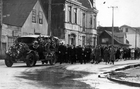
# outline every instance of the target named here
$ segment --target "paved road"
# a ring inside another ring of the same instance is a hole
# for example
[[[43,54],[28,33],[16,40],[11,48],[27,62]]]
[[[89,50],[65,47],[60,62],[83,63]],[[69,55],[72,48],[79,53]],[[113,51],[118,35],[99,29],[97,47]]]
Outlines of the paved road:
[[[10,68],[5,66],[3,61],[0,61],[0,72],[1,70],[0,77],[0,89],[93,89],[90,87],[91,86],[87,84],[79,81],[73,80],[73,78],[81,78],[81,77],[86,75],[90,73],[84,72],[75,72],[66,70],[65,67],[68,64],[62,64],[64,65],[57,64],[53,66],[47,65],[42,65],[39,61],[35,67],[26,67],[25,63],[16,63]]]
[[[29,88],[34,89],[38,89],[39,86],[40,88],[40,89],[44,89],[46,88],[41,88],[43,86],[37,84],[37,82],[28,80],[26,79],[21,79],[14,76],[19,76],[23,75],[23,72],[31,72],[35,71],[35,70],[40,68],[41,67],[37,67],[29,68],[24,66],[27,66],[23,63],[14,64],[14,66],[10,68],[9,68],[4,65],[4,61],[2,60],[0,60],[0,89],[31,89]]]
[[[94,88],[92,89],[96,88],[94,89],[140,89],[139,87],[134,87],[121,84],[119,84],[115,82],[110,81],[105,77],[107,76],[101,73],[112,71],[119,68],[123,68],[129,65],[133,65],[138,64],[140,63],[140,60],[129,60],[127,61],[120,61],[115,63],[115,65],[105,65],[105,63],[102,63],[95,65],[88,64],[84,65],[71,65],[67,67],[68,70],[83,71],[87,72],[91,72],[94,74],[91,74],[82,78],[79,78],[75,79],[86,83],[87,84],[88,84]],[[98,76],[99,74],[101,77],[100,79]]]
[[[27,64],[23,63],[14,64],[13,67],[9,68],[4,65],[4,61],[2,60],[0,60],[0,89],[138,89],[140,88],[132,87],[124,85],[117,84],[108,80],[105,78],[98,78],[98,75],[105,76],[101,74],[104,72],[106,72],[119,68],[129,65],[137,64],[140,60],[128,61],[121,61],[114,64],[116,65],[105,65],[105,63],[101,63],[96,65],[94,64],[72,64],[74,65],[65,64],[59,65],[61,64],[57,64],[54,66],[50,66],[48,65],[42,66],[40,62],[37,63],[37,66],[33,67],[26,67],[26,65]],[[73,70],[76,71],[81,71],[79,72],[73,72]],[[88,73],[86,72],[90,72],[90,74]],[[66,68],[67,70],[64,69]],[[71,71],[66,71],[69,70]]]

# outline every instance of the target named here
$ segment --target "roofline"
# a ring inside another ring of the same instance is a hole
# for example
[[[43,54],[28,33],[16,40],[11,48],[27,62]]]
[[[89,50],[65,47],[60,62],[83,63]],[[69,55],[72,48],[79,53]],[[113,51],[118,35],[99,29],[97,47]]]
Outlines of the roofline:
[[[123,25],[119,28],[123,27],[127,27],[132,29],[133,30],[137,30],[135,29],[137,28],[133,27],[127,25]]]
[[[126,45],[130,46],[130,44],[125,44],[120,42],[116,39],[114,37],[114,41],[115,39],[119,44]],[[113,36],[109,33],[108,33],[109,32],[105,30],[105,33],[106,31],[111,37]]]
[[[12,26],[22,27],[24,25],[28,18],[32,10],[31,10],[29,14],[28,14],[26,18],[21,25],[15,25],[7,23],[2,22],[4,23],[2,24],[4,24]],[[34,4],[32,8],[35,6]],[[36,1],[35,5],[37,3]],[[39,0],[35,0],[37,1]]]
[[[88,0],[90,4],[91,8],[93,8],[93,6],[90,0]]]
[[[45,14],[45,9],[44,11],[43,5],[40,1],[41,0],[36,0],[39,1],[40,5],[42,10],[43,10],[43,13],[48,24],[47,14]]]
[[[124,32],[118,32],[114,33],[114,36],[119,37],[123,37],[121,36],[117,36],[119,33],[124,34],[126,37],[126,33]],[[104,30],[107,32],[111,32],[112,33],[111,31]],[[118,34],[117,35],[117,33],[118,33]]]

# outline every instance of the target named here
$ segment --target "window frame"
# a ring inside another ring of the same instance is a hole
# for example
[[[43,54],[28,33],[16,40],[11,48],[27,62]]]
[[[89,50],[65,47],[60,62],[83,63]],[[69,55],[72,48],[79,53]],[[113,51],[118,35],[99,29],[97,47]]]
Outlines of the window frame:
[[[72,22],[72,6],[68,6],[68,22]]]
[[[37,18],[36,20],[37,16],[36,18],[37,13],[36,15],[36,9],[33,9],[32,12],[32,22],[35,23],[37,22]]]
[[[74,23],[77,24],[77,8],[74,8],[73,13],[74,11]]]
[[[125,32],[128,32],[128,28],[125,28]]]
[[[44,12],[40,11],[39,10],[38,15],[39,24],[43,24],[43,13]]]
[[[86,24],[85,20],[86,22],[86,14],[84,13],[82,13],[82,23],[83,31],[85,31]]]

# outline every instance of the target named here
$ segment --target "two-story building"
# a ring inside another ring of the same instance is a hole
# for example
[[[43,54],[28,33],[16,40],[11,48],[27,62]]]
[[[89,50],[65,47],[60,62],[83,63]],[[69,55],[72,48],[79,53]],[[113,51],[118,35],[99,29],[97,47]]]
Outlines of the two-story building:
[[[51,32],[52,35],[56,36],[65,41],[65,44],[76,45],[94,45],[94,47],[97,43],[97,39],[96,22],[96,16],[98,11],[96,9],[95,4],[95,0],[50,0],[52,1],[51,8],[52,8],[51,13]],[[41,0],[43,5],[43,8],[47,11],[45,11],[47,18],[48,10],[48,1],[46,0]]]
[[[3,10],[2,28],[2,45],[3,55],[5,51],[11,44],[12,44],[16,37],[23,35],[34,34],[48,34],[48,23],[46,17],[44,13],[44,11],[41,5],[40,0],[3,0]]]
[[[140,28],[138,27],[133,27],[126,25],[122,25],[120,28],[121,31],[126,33],[127,39],[128,40],[130,45],[131,45],[130,48],[138,48],[136,47],[140,48]]]

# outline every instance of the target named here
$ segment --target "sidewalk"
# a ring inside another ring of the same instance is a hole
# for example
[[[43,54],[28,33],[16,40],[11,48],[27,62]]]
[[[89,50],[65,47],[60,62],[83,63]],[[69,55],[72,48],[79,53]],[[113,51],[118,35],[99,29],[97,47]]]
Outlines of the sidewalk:
[[[109,74],[113,71],[119,70],[123,68],[126,69],[124,68],[129,68],[128,66],[134,67],[135,65],[139,65],[140,63],[140,59],[138,60],[126,60],[128,61],[121,60],[117,62],[116,61],[114,65],[112,64],[107,64],[107,66],[105,62],[102,62],[98,64],[89,64],[91,63],[85,64],[78,64],[68,65],[67,64],[66,69],[74,71],[81,71],[90,72],[90,74],[81,78],[75,79],[76,80],[83,82],[90,85],[91,87],[99,89],[139,89],[139,87],[128,86],[124,85],[126,84],[114,83],[116,81],[111,82],[109,79],[109,77],[110,79]]]
[[[140,66],[140,62],[139,60],[136,64],[125,66],[126,67],[115,69],[112,73],[111,71],[107,77],[107,79],[118,83],[127,85],[136,87],[140,87],[140,80],[139,82],[137,81],[131,81],[133,80],[129,81],[128,82],[127,77],[124,77],[124,79],[118,78],[120,77],[116,78],[116,75],[119,76],[118,73],[121,74],[119,73],[120,71],[124,73],[123,70],[130,69],[128,68],[134,68]],[[139,76],[138,74],[137,76]],[[133,70],[134,70],[135,69],[133,69]]]
[[[138,60],[128,60],[126,61],[122,60],[114,63],[114,65],[112,64],[105,64],[105,62],[102,62],[98,64],[89,64],[91,63],[83,64],[75,64],[66,66],[66,67],[68,70],[81,71],[89,72],[93,73],[97,72],[104,73],[113,71],[118,70],[124,68],[128,66],[132,66],[132,68],[135,64],[136,65],[140,64],[140,59]]]

